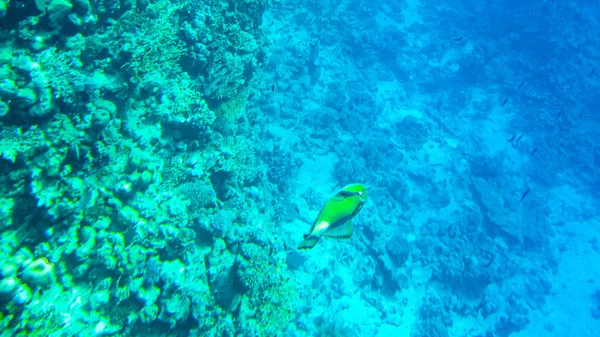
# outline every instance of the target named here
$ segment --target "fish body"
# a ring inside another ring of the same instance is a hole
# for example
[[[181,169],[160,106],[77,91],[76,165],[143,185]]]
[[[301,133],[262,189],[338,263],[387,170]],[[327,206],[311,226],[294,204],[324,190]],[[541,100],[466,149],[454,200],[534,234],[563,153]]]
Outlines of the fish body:
[[[297,248],[300,249],[310,249],[314,247],[322,236],[338,239],[349,239],[353,231],[352,220],[362,209],[367,199],[367,191],[365,186],[360,184],[349,184],[342,189],[325,203],[314,222],[309,234],[304,235],[304,239]]]
[[[530,188],[527,188],[522,194],[522,195],[519,201],[523,201],[526,198],[530,191]]]
[[[524,134],[522,134],[517,138],[515,143],[518,144],[521,139],[523,138]]]

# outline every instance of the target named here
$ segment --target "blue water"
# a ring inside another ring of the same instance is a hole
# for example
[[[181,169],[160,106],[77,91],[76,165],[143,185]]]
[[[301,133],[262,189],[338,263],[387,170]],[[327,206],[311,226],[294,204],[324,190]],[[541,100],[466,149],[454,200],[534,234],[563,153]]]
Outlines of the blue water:
[[[542,1],[214,0],[0,0],[0,336],[180,336],[457,337],[600,336],[599,204],[600,190],[599,5],[593,2]]]

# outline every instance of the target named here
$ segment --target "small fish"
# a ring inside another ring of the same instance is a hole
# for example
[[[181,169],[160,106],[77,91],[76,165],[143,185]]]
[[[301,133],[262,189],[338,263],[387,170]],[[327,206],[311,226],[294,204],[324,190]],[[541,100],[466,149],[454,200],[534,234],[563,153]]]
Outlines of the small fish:
[[[518,85],[517,90],[518,90],[524,85],[524,81],[523,81]]]
[[[531,151],[530,156],[534,155],[537,151],[537,147],[535,148]]]
[[[84,188],[84,189],[81,194],[80,199],[76,208],[80,211],[86,209],[92,199],[93,195],[92,190],[91,188]]]
[[[363,184],[349,184],[343,188],[335,195],[327,201],[319,213],[313,224],[309,234],[304,234],[304,240],[299,244],[298,249],[310,249],[314,247],[322,236],[337,239],[349,239],[352,235],[353,231],[352,220],[362,209],[367,200],[367,190]]]
[[[84,178],[84,179],[96,174],[97,173],[101,170],[99,169],[94,169],[89,172],[84,174],[82,178]]]
[[[563,110],[562,110],[557,114],[556,118],[557,120],[562,116],[563,112]]]
[[[521,139],[523,138],[524,134],[522,134],[516,139],[515,143],[518,144]]]
[[[523,193],[519,201],[523,201],[526,198],[530,191],[530,188],[527,188]]]
[[[459,36],[461,37],[454,38],[454,39],[452,40],[457,42],[463,40],[463,36]]]
[[[507,143],[509,143],[513,141],[516,137],[516,134],[513,134],[511,138],[508,140],[507,139]]]
[[[486,262],[480,267],[485,268],[486,268],[490,266],[495,260],[495,255],[491,253],[487,253],[489,254],[487,262]]]
[[[504,107],[507,103],[509,99],[510,98],[505,98],[502,104],[501,103],[501,107]]]
[[[275,87],[274,84],[272,84],[271,89],[272,93],[273,92],[275,91]]]
[[[591,76],[595,73],[596,69],[597,68],[593,68],[589,74],[587,75],[590,76]]]

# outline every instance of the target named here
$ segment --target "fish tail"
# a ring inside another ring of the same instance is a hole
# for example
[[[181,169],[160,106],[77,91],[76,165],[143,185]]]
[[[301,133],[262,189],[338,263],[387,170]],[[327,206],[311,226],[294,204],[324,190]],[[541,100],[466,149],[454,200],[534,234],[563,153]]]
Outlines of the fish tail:
[[[300,243],[297,249],[310,249],[314,247],[318,242],[319,241],[319,237],[311,235],[307,236],[306,236],[304,240]]]

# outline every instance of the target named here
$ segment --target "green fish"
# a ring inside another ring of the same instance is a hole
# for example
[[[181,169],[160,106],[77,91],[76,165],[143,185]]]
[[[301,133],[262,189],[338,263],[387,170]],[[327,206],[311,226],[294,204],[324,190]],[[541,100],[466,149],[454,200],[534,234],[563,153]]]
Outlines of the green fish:
[[[361,184],[349,184],[343,188],[334,196],[328,200],[322,208],[313,224],[309,234],[304,235],[304,239],[297,248],[300,249],[310,249],[314,247],[322,236],[330,238],[341,239],[349,239],[353,232],[352,220],[360,211],[363,207],[367,199],[367,190],[365,186]]]

